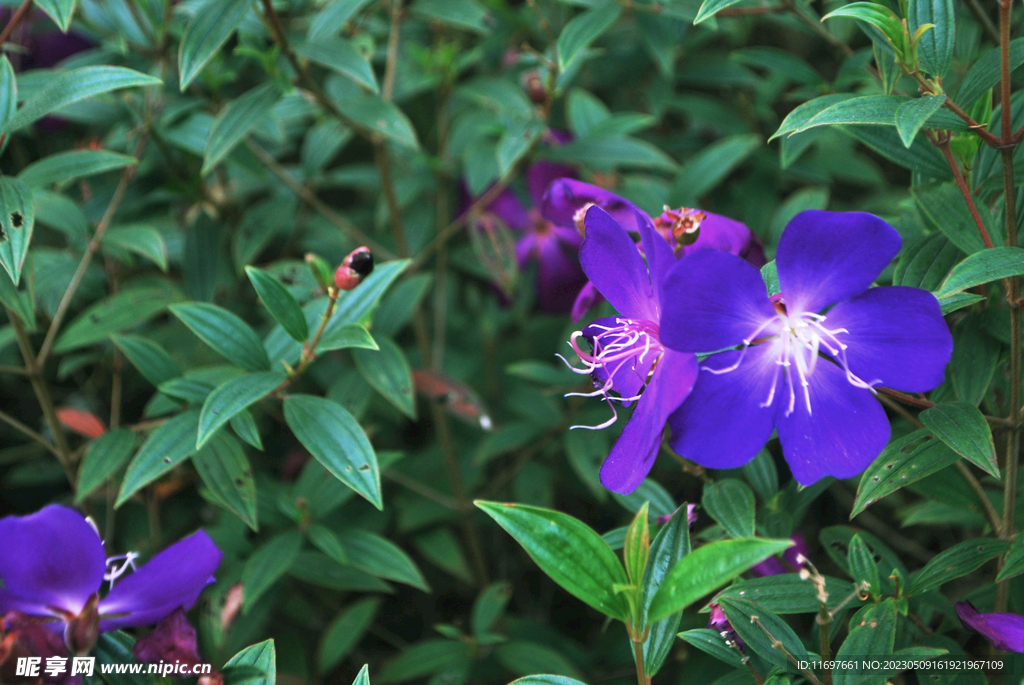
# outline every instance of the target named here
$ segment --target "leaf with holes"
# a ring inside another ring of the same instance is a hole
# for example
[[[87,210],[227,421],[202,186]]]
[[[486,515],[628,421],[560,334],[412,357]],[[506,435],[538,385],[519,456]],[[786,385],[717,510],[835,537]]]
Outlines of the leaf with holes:
[[[34,206],[32,192],[21,180],[3,175],[0,179],[0,263],[8,273],[15,286],[19,286],[21,272],[31,239],[35,221]]]
[[[338,404],[326,399],[309,395],[292,395],[284,401],[285,420],[297,438],[316,459],[336,477],[380,509],[384,508],[381,493],[379,468],[374,451],[361,427],[351,414]]]
[[[992,433],[984,416],[976,406],[967,401],[955,401],[935,406],[921,413],[918,418],[929,428],[947,445],[959,454],[994,477],[999,478],[999,470]]]
[[[90,444],[78,472],[75,501],[80,502],[127,462],[135,448],[136,438],[133,432],[123,427],[105,433]]]
[[[151,434],[130,464],[122,482],[121,488],[114,506],[120,508],[134,493],[174,468],[196,451],[194,437],[198,428],[200,411],[196,409],[181,414],[158,426]]]
[[[960,456],[940,440],[936,439],[928,429],[920,429],[908,435],[893,441],[865,471],[861,478],[851,516],[855,516],[871,504],[891,493],[938,471],[955,462]]]
[[[207,495],[212,501],[237,515],[253,530],[258,530],[255,484],[252,469],[241,446],[236,439],[222,431],[215,434],[201,450],[192,458],[192,462],[208,490]]]
[[[980,538],[959,543],[937,554],[919,571],[913,576],[907,596],[922,594],[939,587],[949,581],[975,571],[988,561],[1005,553],[1010,547],[1010,542],[988,538]]]

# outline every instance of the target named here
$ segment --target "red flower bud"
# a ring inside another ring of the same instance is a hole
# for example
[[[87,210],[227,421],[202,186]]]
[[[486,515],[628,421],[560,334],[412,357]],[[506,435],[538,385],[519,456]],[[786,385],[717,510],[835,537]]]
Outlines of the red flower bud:
[[[373,271],[374,263],[372,254],[368,248],[364,246],[358,248],[349,254],[335,272],[334,281],[338,289],[346,291],[354,289],[366,277]]]

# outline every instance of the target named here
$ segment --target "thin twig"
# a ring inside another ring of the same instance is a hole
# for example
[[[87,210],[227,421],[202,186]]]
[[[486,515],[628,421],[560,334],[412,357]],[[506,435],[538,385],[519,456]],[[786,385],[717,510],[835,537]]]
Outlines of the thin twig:
[[[383,473],[384,477],[401,485],[446,508],[456,511],[462,511],[459,502],[453,498],[441,493],[402,473],[391,468]]]
[[[62,322],[94,256],[99,249],[104,236],[123,199],[128,186],[134,177],[138,165],[127,166],[122,173],[120,181],[106,209],[97,226],[94,234],[56,310],[39,353],[35,361],[35,366],[40,367],[44,366]],[[138,161],[147,142],[147,136],[142,135],[132,155]]]
[[[33,5],[33,0],[25,0],[14,13],[0,34],[0,44],[5,43],[10,37],[14,30],[25,17]]]
[[[991,19],[981,6],[978,0],[964,0],[968,8],[982,27],[990,40],[995,44],[999,45],[999,33],[997,28]]]
[[[61,455],[55,447],[41,435],[5,412],[0,411],[0,421],[4,422],[38,443],[44,447],[60,460]]]

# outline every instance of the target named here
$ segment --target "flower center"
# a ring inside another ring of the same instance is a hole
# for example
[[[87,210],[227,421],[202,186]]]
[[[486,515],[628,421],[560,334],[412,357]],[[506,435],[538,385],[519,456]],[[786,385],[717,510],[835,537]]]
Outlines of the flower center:
[[[594,323],[587,327],[587,333],[578,330],[572,334],[569,343],[583,365],[583,369],[574,367],[561,355],[557,355],[576,373],[591,375],[596,389],[589,393],[567,393],[565,396],[600,397],[609,404],[614,416],[598,426],[571,426],[570,428],[602,429],[611,425],[618,419],[613,402],[630,402],[639,399],[655,368],[665,348],[660,341],[658,324],[650,321],[615,317],[611,323]],[[615,377],[624,370],[638,375],[642,380],[642,387],[633,395],[625,397],[615,385]],[[579,346],[579,338],[584,338],[590,343],[591,351],[587,352]]]
[[[847,345],[841,341],[839,336],[848,332],[846,328],[829,329],[825,324],[827,316],[814,313],[789,313],[782,303],[773,303],[777,312],[776,317],[767,320],[750,334],[743,342],[743,349],[738,359],[732,366],[721,369],[702,368],[716,374],[731,372],[738,368],[748,347],[757,344],[769,344],[777,366],[767,398],[760,406],[766,408],[773,406],[777,392],[788,392],[788,400],[785,411],[787,418],[794,410],[799,396],[806,406],[808,415],[812,414],[809,379],[814,372],[819,358],[824,355],[843,369],[847,380],[852,385],[875,392],[873,387],[881,380],[865,381],[851,371],[846,358]],[[779,331],[776,335],[758,337],[768,329]]]

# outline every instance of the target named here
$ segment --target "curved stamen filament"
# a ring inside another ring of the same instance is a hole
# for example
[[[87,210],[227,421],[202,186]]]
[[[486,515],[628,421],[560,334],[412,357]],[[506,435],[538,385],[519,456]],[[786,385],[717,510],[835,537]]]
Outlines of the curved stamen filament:
[[[109,590],[113,589],[115,581],[127,572],[128,568],[135,570],[135,561],[140,555],[135,552],[128,552],[127,554],[110,557],[106,561],[109,571],[105,572],[103,578],[110,583]],[[124,560],[122,564],[118,566],[115,562]]]

